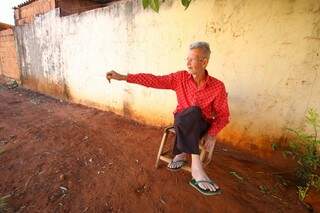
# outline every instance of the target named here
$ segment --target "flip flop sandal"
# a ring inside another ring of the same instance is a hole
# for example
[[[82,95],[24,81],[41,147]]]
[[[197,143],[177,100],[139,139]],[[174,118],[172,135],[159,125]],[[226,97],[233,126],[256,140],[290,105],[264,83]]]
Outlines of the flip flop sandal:
[[[208,183],[212,185],[214,184],[214,182],[210,180],[203,180],[197,181],[194,179],[192,179],[189,183],[190,185],[196,189],[201,193],[208,196],[213,195],[215,195],[222,194],[222,190],[220,188],[215,191],[211,191],[208,189],[204,189],[199,186],[199,183]]]
[[[175,171],[180,170],[185,164],[186,166],[187,161],[185,160],[179,160],[175,161],[171,161],[167,166],[167,170],[168,169],[172,171]],[[171,168],[169,167],[174,165],[175,165],[176,165],[175,167]]]

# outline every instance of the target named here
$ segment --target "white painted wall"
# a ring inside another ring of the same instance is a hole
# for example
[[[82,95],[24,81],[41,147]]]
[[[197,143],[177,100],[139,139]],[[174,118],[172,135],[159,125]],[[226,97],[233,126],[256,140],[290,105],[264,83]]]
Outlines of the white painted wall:
[[[303,123],[303,116],[309,107],[317,108],[320,113],[320,85],[319,81],[320,63],[320,2],[316,0],[272,0],[267,2],[258,0],[200,0],[192,2],[189,8],[185,11],[179,1],[168,1],[161,5],[159,14],[149,10],[143,10],[139,0],[117,2],[108,7],[60,18],[57,10],[53,11],[40,18],[33,24],[20,29],[18,36],[21,44],[32,50],[32,43],[28,43],[29,37],[35,36],[42,41],[44,33],[54,37],[55,46],[48,45],[47,50],[41,50],[43,73],[46,69],[46,58],[57,57],[61,59],[59,68],[63,74],[68,93],[72,101],[115,111],[152,125],[164,125],[172,122],[172,112],[177,104],[174,92],[147,88],[122,82],[107,83],[104,76],[106,72],[112,69],[124,73],[133,73],[144,72],[162,75],[186,68],[185,61],[188,45],[195,40],[204,40],[210,42],[213,53],[208,68],[209,73],[224,82],[228,91],[231,114],[231,122],[220,135],[220,138],[239,147],[252,150],[264,150],[273,142],[286,135],[285,126],[296,127]],[[43,33],[23,35],[30,28],[41,31]],[[26,61],[28,56],[20,60]],[[30,63],[36,60],[32,58]]]

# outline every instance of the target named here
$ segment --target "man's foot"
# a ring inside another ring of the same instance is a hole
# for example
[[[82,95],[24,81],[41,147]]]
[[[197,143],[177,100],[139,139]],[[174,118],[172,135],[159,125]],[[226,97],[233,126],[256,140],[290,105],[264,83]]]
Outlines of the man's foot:
[[[203,168],[202,163],[200,160],[200,156],[198,155],[192,154],[192,164],[191,168],[192,174],[193,179],[199,184],[197,184],[201,189],[205,190],[209,190],[214,192],[219,190],[220,189],[218,185],[211,181],[210,179],[205,172]]]
[[[201,193],[205,195],[211,196],[209,195],[217,195],[222,193],[220,189],[219,189],[215,191],[211,191],[210,189],[206,189],[206,190],[201,188],[199,185],[201,183],[205,183],[214,184],[214,182],[212,181],[197,181],[194,179],[192,179],[189,183],[189,184]]]
[[[187,162],[186,159],[186,155],[185,153],[181,153],[181,154],[176,155],[173,159],[168,165],[167,168],[171,170],[178,170],[184,166]]]

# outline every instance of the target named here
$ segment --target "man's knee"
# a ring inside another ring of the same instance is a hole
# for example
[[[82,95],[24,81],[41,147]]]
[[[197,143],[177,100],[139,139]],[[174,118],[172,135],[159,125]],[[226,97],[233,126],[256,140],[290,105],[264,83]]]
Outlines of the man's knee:
[[[187,108],[181,112],[176,114],[175,119],[175,123],[180,123],[189,122],[202,117],[202,115],[201,108],[197,106],[192,106],[188,108]]]

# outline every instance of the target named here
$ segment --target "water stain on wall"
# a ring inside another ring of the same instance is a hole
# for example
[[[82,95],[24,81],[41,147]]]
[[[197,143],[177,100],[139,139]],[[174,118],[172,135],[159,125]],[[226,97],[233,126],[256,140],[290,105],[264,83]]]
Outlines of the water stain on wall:
[[[132,117],[133,113],[132,107],[131,106],[132,100],[133,102],[132,91],[128,88],[124,90],[123,107],[123,113],[125,117]]]
[[[25,87],[30,89],[33,90],[59,98],[68,99],[69,95],[68,94],[67,86],[64,84],[58,84],[55,82],[51,82],[50,80],[42,78],[42,79],[31,77],[33,76],[25,76],[24,78],[23,76],[22,82]]]

